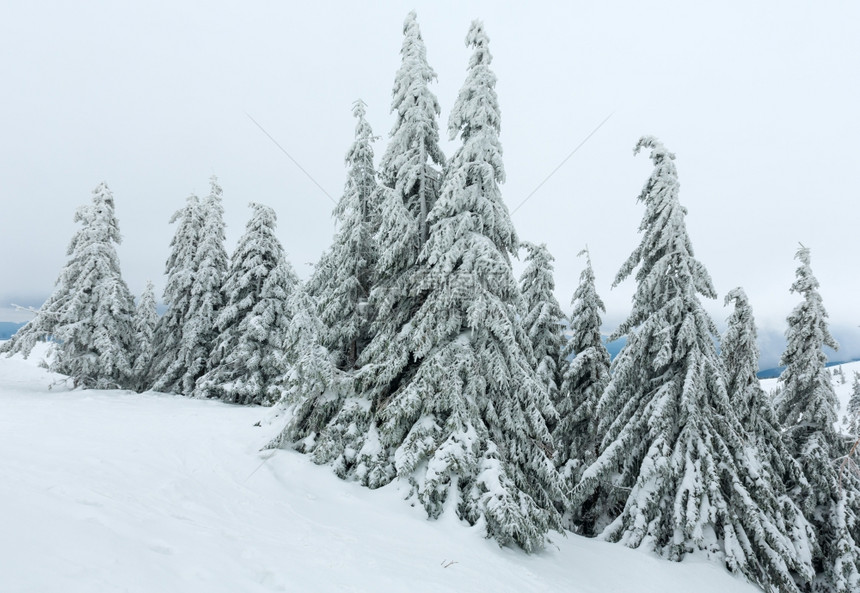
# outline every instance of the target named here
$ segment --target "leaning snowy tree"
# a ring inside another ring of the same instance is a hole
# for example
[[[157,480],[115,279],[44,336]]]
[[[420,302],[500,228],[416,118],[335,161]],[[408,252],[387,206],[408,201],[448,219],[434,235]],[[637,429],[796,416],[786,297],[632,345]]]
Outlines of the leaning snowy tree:
[[[503,544],[516,543],[528,552],[542,547],[548,529],[561,527],[554,503],[564,498],[562,481],[555,470],[547,421],[556,417],[549,395],[536,374],[534,356],[519,320],[519,292],[509,259],[519,243],[498,186],[505,179],[499,138],[500,118],[487,38],[481,23],[474,21],[465,40],[473,49],[466,80],[450,113],[449,132],[452,140],[459,135],[462,144],[449,162],[441,192],[426,219],[431,228],[408,287],[409,302],[416,307],[413,314],[377,335],[366,351],[371,355],[359,373],[359,384],[371,392],[377,412],[378,433],[359,457],[369,476],[395,476],[408,482],[430,517],[438,517],[447,509],[472,524],[482,522],[488,535]]]
[[[655,168],[638,198],[646,207],[640,227],[642,240],[616,276],[616,286],[638,267],[631,315],[615,332],[613,339],[627,334],[627,343],[613,362],[611,379],[598,405],[600,446],[597,458],[584,472],[572,496],[575,505],[589,504],[583,512],[598,519],[596,527],[606,525],[599,537],[634,547],[645,546],[675,561],[698,549],[722,559],[730,570],[741,573],[766,588],[797,592],[795,577],[806,579],[812,572],[792,538],[794,528],[782,514],[777,494],[765,483],[753,491],[747,487],[760,464],[759,455],[739,422],[727,394],[716,342],[716,328],[700,302],[699,295],[715,299],[715,292],[705,267],[695,258],[684,220],[687,211],[678,201],[679,185],[673,155],[654,137],[642,137],[634,150],[649,149]],[[592,497],[601,488],[607,496]]]
[[[780,363],[786,367],[779,379],[780,387],[776,404],[778,417],[784,427],[784,438],[789,450],[799,462],[811,487],[810,496],[797,501],[804,509],[815,530],[819,546],[812,561],[817,574],[815,591],[856,592],[860,586],[860,479],[854,472],[840,472],[841,463],[848,451],[851,441],[838,434],[835,428],[838,404],[827,369],[824,347],[838,348],[829,330],[818,282],[811,270],[809,249],[801,245],[795,256],[800,262],[791,291],[799,294],[803,299],[789,316],[786,337],[787,344]]]
[[[553,275],[553,258],[545,244],[538,245],[528,242],[522,242],[520,246],[526,249],[526,268],[520,277],[520,289],[522,294],[523,312],[522,324],[529,338],[537,364],[537,373],[552,401],[557,401],[560,381],[560,359],[563,339],[562,326],[564,315],[554,294],[555,286]]]
[[[206,397],[216,397],[232,403],[271,405],[281,398],[281,385],[290,368],[284,344],[291,320],[287,302],[299,282],[275,233],[276,216],[272,208],[251,202],[252,214],[233,254],[230,268],[223,286],[226,302],[217,320],[218,336],[209,357],[207,373],[198,380],[195,395]]]
[[[106,183],[101,183],[93,192],[92,202],[77,209],[74,220],[82,225],[73,238],[68,249],[69,260],[58,278],[55,290],[37,313],[35,318],[19,330],[2,349],[9,354],[20,352],[27,356],[37,341],[46,338],[55,340],[55,354],[50,369],[73,378],[75,386],[101,389],[130,387],[132,382],[134,301],[122,277],[115,247],[121,240],[118,223],[114,213],[114,199]]]
[[[325,345],[338,355],[340,367],[345,370],[352,369],[369,339],[369,320],[366,307],[373,280],[377,256],[375,235],[379,227],[380,217],[379,198],[374,167],[372,143],[375,139],[370,126],[365,117],[365,104],[359,100],[354,104],[353,113],[358,120],[355,131],[355,140],[346,155],[348,171],[344,192],[334,211],[339,227],[331,247],[324,255],[309,284],[308,291],[314,294],[320,314],[320,318],[325,327],[323,338]]]
[[[375,336],[359,357],[358,366],[372,361],[384,376],[371,378],[383,382],[399,382],[413,370],[414,362],[394,339],[406,327],[419,304],[417,297],[408,293],[418,268],[418,254],[427,236],[427,215],[436,200],[444,157],[439,145],[438,118],[440,111],[438,101],[427,86],[436,76],[428,62],[414,10],[406,18],[403,29],[402,61],[395,78],[392,106],[396,119],[387,149],[380,162],[381,215],[376,239],[378,247],[374,284],[369,301],[370,333]],[[324,452],[313,454],[317,462],[331,462],[340,477],[355,476],[367,486],[377,487],[389,482],[394,476],[385,453],[376,445],[378,438],[373,418],[379,403],[368,386],[337,402],[325,402],[325,413],[333,416],[316,438],[306,439],[301,448],[309,453],[322,443]],[[308,418],[319,418],[322,413],[308,413]],[[306,428],[296,427],[296,434],[307,432]]]
[[[601,313],[605,313],[605,306],[596,291],[594,272],[587,248],[578,254],[586,257],[586,266],[581,273],[578,286],[573,295],[569,329],[572,336],[562,349],[562,379],[557,407],[559,422],[554,432],[557,464],[563,468],[564,475],[574,484],[578,481],[581,471],[595,460],[598,443],[596,435],[598,418],[597,409],[598,403],[609,381],[610,357],[600,331],[602,323]],[[580,517],[578,523],[591,523],[588,519]]]

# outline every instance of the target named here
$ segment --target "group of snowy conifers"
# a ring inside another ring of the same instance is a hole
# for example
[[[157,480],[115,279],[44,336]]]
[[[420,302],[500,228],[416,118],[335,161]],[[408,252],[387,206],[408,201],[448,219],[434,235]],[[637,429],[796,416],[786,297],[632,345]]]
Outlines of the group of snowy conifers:
[[[110,191],[102,184],[75,217],[81,223],[53,296],[3,349],[26,353],[45,335],[56,339],[55,369],[85,387],[148,389],[217,398],[236,403],[285,406],[289,423],[272,445],[298,448],[342,476],[373,488],[403,479],[432,518],[448,510],[502,543],[514,543],[529,551],[542,547],[549,530],[567,529],[636,547],[644,545],[675,561],[697,550],[712,554],[769,591],[857,591],[860,586],[860,479],[839,467],[849,444],[834,428],[836,403],[821,347],[834,345],[805,247],[792,289],[804,299],[790,316],[781,387],[774,401],[759,387],[755,321],[743,290],[735,289],[725,298],[735,306],[718,352],[716,327],[699,300],[717,296],[705,267],[694,258],[680,203],[674,156],[652,137],[641,138],[635,149],[649,151],[655,168],[638,199],[645,205],[641,242],[621,268],[616,285],[635,272],[637,287],[630,316],[614,333],[628,342],[611,366],[600,333],[602,307],[589,260],[574,295],[569,340],[562,333],[563,314],[553,295],[552,258],[543,246],[519,243],[498,186],[504,181],[499,112],[487,36],[480,21],[472,24],[465,42],[472,48],[467,77],[450,114],[448,132],[461,145],[447,161],[439,146],[439,103],[428,87],[433,78],[414,12],[405,20],[401,67],[396,74],[392,107],[396,122],[377,168],[371,146],[374,138],[361,103],[356,103],[356,140],[347,154],[348,178],[337,209],[338,231],[307,284],[299,283],[275,234],[275,212],[258,203],[231,259],[226,255],[220,189],[213,177],[210,195],[201,201],[193,195],[171,220],[177,226],[166,268],[165,314],[158,318],[151,284],[136,307],[121,276],[114,245],[120,238]],[[509,263],[520,247],[526,248],[528,266],[518,283]]]

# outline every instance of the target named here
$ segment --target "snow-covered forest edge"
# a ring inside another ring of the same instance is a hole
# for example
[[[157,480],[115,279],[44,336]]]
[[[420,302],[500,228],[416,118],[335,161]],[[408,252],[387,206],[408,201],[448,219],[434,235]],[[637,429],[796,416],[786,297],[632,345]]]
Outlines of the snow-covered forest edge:
[[[797,245],[795,279],[787,289],[798,301],[787,319],[779,382],[766,392],[755,375],[761,358],[755,314],[742,286],[718,295],[705,263],[696,258],[687,226],[675,154],[655,136],[640,136],[632,151],[652,167],[636,200],[642,213],[635,247],[616,273],[614,283],[634,286],[631,310],[608,339],[626,341],[612,362],[601,330],[606,313],[587,246],[579,254],[584,265],[567,314],[555,296],[554,258],[545,245],[520,239],[501,191],[505,178],[499,105],[488,36],[481,21],[471,23],[465,41],[470,53],[465,79],[451,110],[446,132],[458,148],[446,155],[440,146],[439,102],[429,86],[434,79],[415,12],[404,20],[401,59],[392,94],[393,124],[384,153],[376,159],[365,103],[354,102],[355,138],[346,155],[346,183],[334,209],[337,231],[306,282],[300,280],[278,236],[275,209],[252,201],[245,231],[230,255],[226,249],[222,188],[213,174],[206,197],[192,194],[170,220],[174,233],[165,267],[164,312],[159,315],[153,282],[135,299],[124,280],[116,247],[121,240],[114,195],[104,182],[74,215],[78,225],[52,295],[1,349],[13,366],[52,343],[46,369],[62,377],[48,393],[23,380],[34,406],[61,398],[68,430],[87,429],[89,421],[71,423],[92,402],[131,407],[138,429],[107,435],[126,439],[143,462],[150,446],[219,505],[211,520],[258,512],[261,524],[293,507],[284,493],[297,486],[278,477],[279,464],[298,465],[296,452],[347,482],[408,501],[401,512],[433,519],[436,531],[466,525],[462,537],[484,537],[510,550],[492,553],[528,563],[562,554],[561,534],[569,532],[693,565],[705,558],[766,591],[854,593],[860,585],[860,470],[854,444],[860,433],[860,376],[828,371],[826,352],[838,349],[807,245]],[[232,428],[212,452],[195,449],[218,434],[146,434],[178,418],[149,415],[146,402],[205,415],[268,414],[256,427]],[[175,496],[185,501],[187,487],[172,483],[133,502],[144,512],[201,525],[199,501],[174,515]],[[246,487],[264,468],[273,484],[270,509]],[[60,497],[101,509],[119,495],[79,496],[73,489]],[[261,541],[281,545],[262,529],[238,556],[253,565]],[[722,332],[702,302],[719,299],[729,314]],[[73,462],[104,470],[110,457],[91,449]],[[287,586],[266,560],[255,578],[266,586]],[[82,516],[104,528],[123,523],[99,512]],[[361,529],[355,540],[370,538],[375,528],[357,521],[337,529]],[[170,557],[174,538],[164,538],[147,549]],[[232,453],[217,454],[235,432],[244,439]],[[318,510],[295,510],[295,524],[304,525]],[[76,436],[64,451],[88,445],[90,432]],[[220,499],[225,484],[247,496]],[[216,532],[229,539],[241,539],[238,527]],[[311,483],[318,469],[294,470]],[[516,275],[512,259],[524,255],[524,270]],[[13,386],[8,401],[27,407]],[[106,471],[135,464],[132,454]],[[47,421],[51,413],[30,409],[33,418]],[[852,396],[840,412],[837,394]],[[44,459],[30,469],[53,470]],[[443,570],[461,562],[444,558]]]

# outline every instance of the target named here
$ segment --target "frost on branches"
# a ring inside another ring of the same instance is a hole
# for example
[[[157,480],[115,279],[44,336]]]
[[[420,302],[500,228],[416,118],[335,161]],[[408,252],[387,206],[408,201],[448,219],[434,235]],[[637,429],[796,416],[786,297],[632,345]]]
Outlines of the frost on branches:
[[[121,275],[119,260],[114,246],[122,241],[114,211],[114,199],[106,184],[102,183],[94,190],[91,203],[77,209],[74,220],[82,225],[72,238],[67,254],[69,258],[58,279],[53,293],[42,306],[34,319],[19,330],[2,350],[10,354],[20,352],[27,356],[37,341],[48,338],[55,339],[55,354],[50,369],[72,378],[76,386],[101,389],[132,387],[134,347],[134,301]]]
[[[160,320],[156,332],[157,356],[150,375],[153,389],[158,391],[191,394],[199,377],[203,374],[215,334],[216,316],[223,302],[221,287],[227,268],[227,256],[223,246],[224,240],[223,208],[221,204],[221,189],[213,175],[209,196],[201,204],[196,196],[190,196],[185,207],[176,212],[171,219],[171,223],[179,222],[166,266],[167,282],[163,298],[168,308]]]
[[[595,276],[587,249],[578,254],[586,257],[586,266],[581,273],[578,286],[573,295],[570,322],[571,340],[565,344],[562,353],[562,379],[557,407],[560,420],[554,432],[557,462],[572,485],[578,481],[581,471],[596,459],[598,444],[597,438],[598,402],[609,381],[610,357],[603,340],[600,330],[602,323],[601,312],[605,313],[605,307],[595,288]],[[576,522],[581,525],[589,524],[583,531],[592,535],[591,518],[579,517]]]
[[[499,113],[487,37],[480,22],[472,23],[466,43],[473,48],[467,78],[452,111],[448,126],[452,140],[459,134],[462,144],[450,161],[439,197],[429,214],[430,233],[418,259],[417,272],[411,276],[407,292],[415,309],[407,322],[377,336],[366,351],[369,355],[358,382],[373,394],[378,426],[365,445],[369,453],[363,458],[365,481],[393,475],[408,481],[429,515],[436,518],[448,507],[470,523],[483,522],[488,536],[532,550],[542,547],[547,530],[561,526],[553,502],[563,499],[562,485],[551,458],[551,437],[546,424],[556,413],[537,375],[531,347],[518,319],[519,290],[510,265],[510,254],[517,248],[517,238],[498,188],[504,177],[499,131]]]
[[[436,76],[426,61],[426,52],[414,11],[405,20],[401,65],[395,77],[392,106],[396,121],[379,167],[381,184],[374,199],[381,201],[376,242],[378,247],[368,311],[373,339],[361,353],[357,367],[373,361],[376,371],[367,375],[375,382],[402,381],[398,377],[405,372],[409,356],[396,339],[409,325],[410,319],[419,304],[418,296],[409,293],[417,268],[418,253],[426,237],[427,215],[436,199],[440,174],[437,168],[444,164],[444,157],[440,148],[437,118],[440,110],[437,100],[427,86]],[[299,422],[292,433],[303,435],[302,450],[313,453],[315,462],[331,462],[340,477],[355,476],[368,486],[377,487],[389,482],[394,476],[389,460],[379,446],[374,417],[378,403],[370,389],[343,389],[341,396],[332,400],[316,398],[308,406],[321,405],[320,410],[302,412],[310,420]],[[311,290],[320,295],[315,284]]]
[[[369,318],[366,307],[373,281],[378,249],[375,236],[380,223],[379,193],[374,169],[372,143],[375,139],[370,126],[365,117],[365,104],[359,100],[354,105],[353,113],[358,120],[355,132],[355,140],[346,155],[348,173],[344,193],[333,212],[338,222],[338,229],[331,247],[322,257],[308,288],[309,292],[315,296],[321,320],[325,327],[323,335],[324,344],[338,356],[340,369],[352,369],[370,338]]]
[[[641,242],[622,267],[615,280],[617,285],[638,267],[632,313],[613,336],[627,335],[628,341],[613,363],[611,380],[598,405],[600,446],[597,460],[585,469],[572,497],[574,504],[589,505],[583,512],[597,518],[602,537],[632,547],[646,546],[675,561],[698,549],[722,558],[730,569],[743,574],[766,588],[775,587],[782,591],[797,591],[794,577],[807,578],[811,569],[792,539],[793,529],[781,512],[776,494],[765,485],[755,491],[747,487],[760,465],[756,448],[743,446],[748,439],[733,410],[726,391],[722,366],[715,345],[716,329],[698,297],[716,297],[707,269],[695,259],[684,221],[686,211],[678,201],[679,184],[673,155],[654,137],[642,137],[634,150],[649,149],[655,168],[638,199],[645,204]],[[608,496],[592,497],[601,488]]]
[[[331,438],[337,431],[325,431],[332,417],[342,404],[342,392],[345,388],[342,374],[333,363],[329,351],[321,344],[325,328],[316,313],[316,306],[305,290],[297,287],[289,301],[291,321],[285,337],[284,346],[291,366],[282,385],[283,394],[278,406],[288,411],[288,423],[279,435],[269,444],[270,448],[290,446],[302,452],[312,454],[312,459],[318,463],[328,462],[344,449],[341,442]],[[317,441],[319,434],[324,432],[321,442]]]
[[[276,216],[272,208],[251,202],[252,214],[232,256],[231,265],[223,287],[226,302],[217,319],[219,333],[209,357],[208,372],[198,380],[195,395],[214,397],[233,403],[271,405],[280,399],[282,382],[290,368],[284,344],[291,320],[288,301],[298,282],[281,244],[275,234]]]
[[[529,338],[537,364],[537,374],[553,402],[557,401],[560,381],[560,358],[563,338],[562,331],[562,320],[564,316],[554,295],[555,285],[553,277],[553,258],[545,244],[537,245],[523,241],[520,246],[526,249],[526,268],[521,277],[520,282],[524,311],[522,324]]]
[[[163,297],[167,310],[159,319],[155,334],[155,355],[149,374],[151,387],[156,390],[168,391],[181,375],[184,359],[181,355],[183,326],[189,312],[191,297],[191,290],[194,279],[193,260],[199,238],[201,223],[199,198],[192,194],[187,198],[185,206],[174,213],[170,220],[170,224],[177,223],[177,228],[170,244],[170,252],[166,264],[165,272],[167,277]]]
[[[139,302],[135,314],[134,323],[135,339],[135,357],[133,373],[137,391],[144,391],[147,387],[147,375],[154,356],[154,347],[155,331],[158,321],[157,307],[154,292],[153,282],[148,281]]]
[[[827,369],[824,345],[836,349],[837,344],[829,331],[826,312],[818,290],[819,284],[811,270],[809,249],[801,246],[795,254],[800,263],[790,290],[803,298],[788,318],[786,337],[787,344],[780,363],[786,367],[779,379],[781,388],[777,397],[777,412],[784,429],[784,438],[788,448],[800,464],[811,487],[809,496],[798,501],[815,529],[819,547],[813,560],[817,575],[816,591],[850,592],[859,590],[860,580],[860,478],[853,471],[839,471],[851,442],[835,431],[838,404]]]

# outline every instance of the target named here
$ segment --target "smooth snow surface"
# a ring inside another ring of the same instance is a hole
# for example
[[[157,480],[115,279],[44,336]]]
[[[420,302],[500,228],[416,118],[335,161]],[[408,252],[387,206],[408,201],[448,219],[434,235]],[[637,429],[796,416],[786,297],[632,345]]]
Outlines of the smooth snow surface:
[[[677,564],[620,545],[556,534],[546,551],[530,556],[482,538],[480,528],[468,528],[449,516],[428,522],[422,508],[409,506],[395,486],[372,491],[336,478],[329,468],[314,466],[306,457],[289,451],[259,453],[258,449],[279,427],[253,425],[267,415],[267,410],[151,393],[141,395],[119,391],[70,391],[62,385],[49,386],[58,378],[37,367],[38,351],[28,360],[0,357],[0,592],[62,592],[249,593],[267,591],[409,593],[482,592],[537,592],[738,593],[758,590],[727,573],[720,565],[697,557]]]

